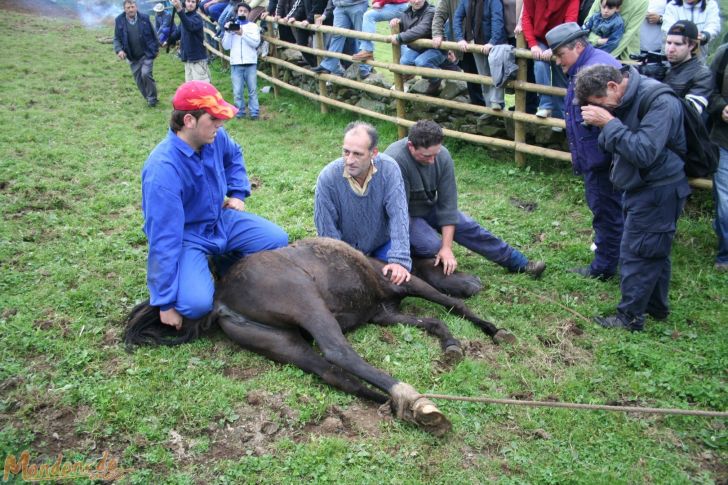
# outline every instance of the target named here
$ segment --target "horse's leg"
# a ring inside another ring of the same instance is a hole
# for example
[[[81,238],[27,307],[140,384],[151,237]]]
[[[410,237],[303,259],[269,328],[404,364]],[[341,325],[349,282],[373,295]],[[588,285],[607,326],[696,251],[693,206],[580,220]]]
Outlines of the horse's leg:
[[[419,425],[429,432],[438,436],[443,435],[451,429],[451,424],[432,402],[422,396],[410,385],[399,381],[382,371],[372,366],[356,353],[344,336],[339,325],[322,300],[314,298],[305,300],[309,306],[296,315],[296,322],[311,334],[321,350],[326,360],[342,368],[348,372],[380,389],[384,390],[390,395],[395,412],[398,417]]]
[[[248,320],[222,305],[218,307],[218,324],[226,335],[241,346],[277,362],[285,364],[292,364],[307,372],[317,375],[325,382],[347,393],[379,403],[387,402],[387,396],[366,386],[360,381],[338,367],[325,360],[322,356],[315,352],[298,331],[269,326]]]
[[[460,361],[463,357],[463,353],[459,341],[454,338],[446,324],[441,320],[434,318],[422,318],[406,314],[393,310],[390,305],[383,305],[383,310],[373,317],[372,322],[377,324],[388,325],[401,324],[415,326],[423,329],[428,333],[435,336],[440,340],[441,346],[444,352],[446,361],[453,364]]]
[[[435,258],[412,258],[412,273],[440,292],[453,297],[465,299],[472,296],[480,291],[483,287],[481,281],[477,276],[463,272],[457,271],[450,275],[443,274],[442,266],[434,266]]]
[[[492,338],[495,343],[512,343],[516,341],[515,336],[505,329],[498,329],[494,324],[479,317],[471,310],[467,307],[463,301],[446,295],[441,293],[424,281],[418,278],[412,278],[405,286],[408,295],[420,297],[439,304],[450,309],[453,313],[470,321],[481,329]]]

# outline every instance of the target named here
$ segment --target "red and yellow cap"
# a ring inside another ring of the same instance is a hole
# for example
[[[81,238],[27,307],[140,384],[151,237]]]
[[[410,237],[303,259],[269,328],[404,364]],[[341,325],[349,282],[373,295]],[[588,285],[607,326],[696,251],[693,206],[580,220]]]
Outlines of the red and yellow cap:
[[[236,107],[223,99],[220,93],[212,84],[202,81],[189,81],[181,85],[177,90],[172,101],[173,106],[175,110],[190,111],[201,109],[213,117],[226,120],[234,117],[238,111]]]

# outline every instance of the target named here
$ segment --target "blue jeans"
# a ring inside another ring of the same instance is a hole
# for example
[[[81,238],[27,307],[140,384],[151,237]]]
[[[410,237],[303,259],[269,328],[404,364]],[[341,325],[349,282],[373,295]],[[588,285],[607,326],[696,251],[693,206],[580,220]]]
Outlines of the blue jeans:
[[[368,2],[364,1],[350,6],[337,6],[334,10],[334,14],[333,27],[358,31],[362,30],[363,17],[368,7]],[[344,71],[338,58],[328,57],[322,61],[320,65],[331,73],[338,75],[343,75]],[[344,45],[346,41],[346,37],[339,35],[332,35],[328,45],[328,50],[333,52],[342,53],[344,49]],[[371,66],[364,64],[359,64],[359,71],[362,76],[368,75],[371,70]],[[359,41],[353,39],[358,47]],[[354,49],[356,51],[361,49]]]
[[[244,89],[247,85],[249,114],[252,118],[259,116],[259,106],[257,94],[257,64],[244,64],[242,65],[231,65],[231,73],[234,101],[239,110],[238,117],[244,116],[246,111],[246,106],[244,94]]]
[[[565,88],[567,84],[562,68],[554,63],[542,61],[534,61],[534,73],[536,83],[546,86],[562,87]],[[539,94],[539,109],[547,109],[552,111],[552,117],[559,118],[563,118],[563,105],[564,101],[563,97],[541,94]],[[539,42],[539,45],[544,51],[549,47]]]
[[[714,227],[718,240],[718,252],[716,258],[716,263],[724,264],[728,264],[728,149],[720,146],[720,160],[718,169],[714,176],[713,182],[716,211],[716,218],[714,222]]]
[[[401,51],[400,64],[421,67],[436,69],[445,61],[446,57],[445,52],[437,49],[427,49],[423,52],[419,52],[410,48],[405,45],[401,45]],[[436,82],[440,79],[433,79],[429,82]]]
[[[388,21],[399,16],[408,6],[409,4],[406,2],[399,4],[386,4],[381,8],[377,9],[371,8],[364,14],[361,32],[376,33],[376,23],[381,22]],[[372,41],[364,40],[359,40],[359,46],[360,50],[374,52],[374,46]]]
[[[228,254],[237,259],[249,254],[282,247],[288,245],[288,237],[285,231],[274,223],[252,213],[226,209],[222,212],[222,225],[227,237],[227,245],[220,253],[220,248],[184,241],[179,262],[177,299],[174,305],[175,309],[185,317],[193,319],[200,318],[211,311],[213,306],[214,284],[208,265],[208,255]]]
[[[455,227],[454,241],[468,249],[481,255],[512,272],[520,270],[528,264],[528,259],[520,252],[492,234],[469,217],[461,212],[457,212],[459,219]],[[441,246],[441,240],[439,234],[439,229],[434,211],[424,217],[410,217],[410,234],[411,256],[430,258],[435,257]]]

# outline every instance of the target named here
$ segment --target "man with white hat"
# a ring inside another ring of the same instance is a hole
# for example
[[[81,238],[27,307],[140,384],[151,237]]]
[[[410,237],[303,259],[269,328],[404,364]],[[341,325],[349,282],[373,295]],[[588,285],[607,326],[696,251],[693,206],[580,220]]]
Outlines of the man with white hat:
[[[181,85],[175,93],[169,131],[166,138],[152,151],[142,170],[142,209],[144,217],[144,230],[149,242],[147,283],[150,293],[150,304],[159,308],[161,321],[180,330],[183,318],[196,319],[203,317],[212,309],[214,285],[208,266],[208,256],[238,258],[252,253],[287,246],[288,236],[280,227],[265,219],[245,211],[245,201],[251,191],[240,146],[231,139],[223,127],[224,121],[236,116],[237,108],[225,101],[215,87],[205,81],[190,81]]]
[[[571,22],[555,27],[547,32],[545,37],[552,52],[568,79],[567,94],[565,98],[564,115],[574,171],[584,179],[586,201],[593,214],[592,225],[595,235],[596,248],[592,262],[588,266],[572,268],[570,271],[585,277],[607,280],[615,275],[618,266],[623,225],[621,194],[609,180],[609,169],[612,157],[599,148],[597,139],[601,130],[597,127],[585,124],[581,114],[580,106],[574,104],[575,75],[584,67],[599,64],[611,65],[618,68],[622,66],[611,54],[593,47],[587,40],[587,31],[581,29],[577,23]]]

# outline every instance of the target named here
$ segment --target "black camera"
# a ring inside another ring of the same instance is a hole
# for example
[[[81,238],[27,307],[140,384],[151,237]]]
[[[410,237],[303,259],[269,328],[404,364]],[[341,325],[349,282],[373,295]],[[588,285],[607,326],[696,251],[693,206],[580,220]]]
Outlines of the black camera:
[[[231,22],[227,25],[226,30],[231,31],[239,31],[240,29],[240,25],[236,22]]]
[[[637,68],[639,73],[662,82],[669,68],[669,64],[667,61],[667,57],[659,52],[653,51],[643,51],[639,54],[630,54],[630,59],[640,62]]]

